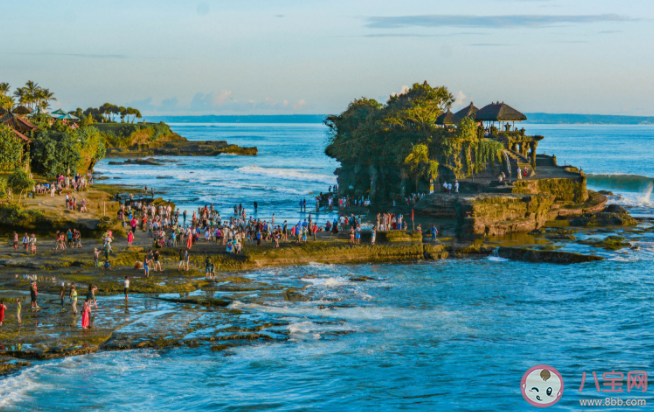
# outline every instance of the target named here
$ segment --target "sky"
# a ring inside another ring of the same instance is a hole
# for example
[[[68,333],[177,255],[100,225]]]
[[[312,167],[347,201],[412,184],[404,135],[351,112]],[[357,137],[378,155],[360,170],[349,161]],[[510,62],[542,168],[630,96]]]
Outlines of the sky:
[[[27,0],[3,4],[3,41],[0,50],[0,80],[16,87],[32,80],[56,93],[53,108],[97,107],[106,102],[135,107],[150,115],[255,114],[328,114],[342,112],[354,98],[365,97],[385,102],[391,93],[397,93],[416,82],[428,81],[433,86],[445,85],[456,97],[455,108],[474,102],[479,108],[493,101],[502,101],[523,112],[573,113],[653,116],[654,112],[654,3],[650,0],[430,0],[283,0],[195,1],[151,0],[75,1]]]

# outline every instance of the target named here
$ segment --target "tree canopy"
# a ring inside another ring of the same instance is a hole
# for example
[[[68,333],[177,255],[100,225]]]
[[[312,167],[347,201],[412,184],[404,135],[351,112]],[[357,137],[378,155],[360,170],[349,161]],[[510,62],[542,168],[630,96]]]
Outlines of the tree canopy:
[[[7,126],[0,124],[0,169],[5,170],[11,170],[20,163],[22,152],[22,144],[16,137],[13,131]]]
[[[485,139],[479,140],[477,124],[472,118],[464,118],[454,131],[435,125],[436,118],[451,107],[455,99],[445,86],[433,87],[425,82],[415,84],[404,93],[391,95],[385,105],[368,98],[355,99],[342,114],[327,117],[325,123],[329,129],[326,154],[344,163],[357,163],[363,165],[390,166],[399,168],[406,174],[411,175],[417,180],[437,177],[439,168],[450,170],[457,178],[463,178],[484,169],[486,163],[495,159],[502,148],[501,143]]]

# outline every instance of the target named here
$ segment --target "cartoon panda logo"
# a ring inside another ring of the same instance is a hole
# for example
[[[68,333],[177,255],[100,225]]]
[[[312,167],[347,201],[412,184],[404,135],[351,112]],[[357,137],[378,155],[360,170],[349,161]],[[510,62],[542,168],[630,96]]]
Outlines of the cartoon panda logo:
[[[538,365],[529,369],[523,376],[521,382],[521,391],[523,396],[528,403],[534,406],[542,408],[548,407],[557,403],[560,399],[563,393],[564,387],[563,379],[560,373],[553,367],[546,365]]]

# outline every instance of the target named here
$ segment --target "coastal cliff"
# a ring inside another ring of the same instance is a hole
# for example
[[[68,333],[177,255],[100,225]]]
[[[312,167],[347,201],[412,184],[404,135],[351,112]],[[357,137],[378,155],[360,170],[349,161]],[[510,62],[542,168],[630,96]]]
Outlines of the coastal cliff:
[[[222,154],[251,155],[257,155],[257,147],[241,147],[222,141],[191,141],[172,131],[168,125],[162,122],[157,124],[149,123],[130,124],[116,123],[104,123],[93,125],[106,135],[106,157],[141,157],[157,155],[164,156],[214,156]]]

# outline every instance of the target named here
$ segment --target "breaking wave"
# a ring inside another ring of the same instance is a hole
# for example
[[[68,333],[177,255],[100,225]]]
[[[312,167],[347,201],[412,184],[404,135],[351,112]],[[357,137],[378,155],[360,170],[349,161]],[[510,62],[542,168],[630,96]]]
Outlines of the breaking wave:
[[[587,182],[589,186],[593,186],[601,189],[627,191],[630,192],[645,192],[649,186],[654,184],[654,178],[635,174],[587,174]]]
[[[335,184],[337,179],[333,176],[308,173],[295,169],[271,168],[265,168],[257,166],[246,166],[238,169],[236,171],[246,174],[271,177],[287,180],[299,181],[320,182],[327,184]]]

